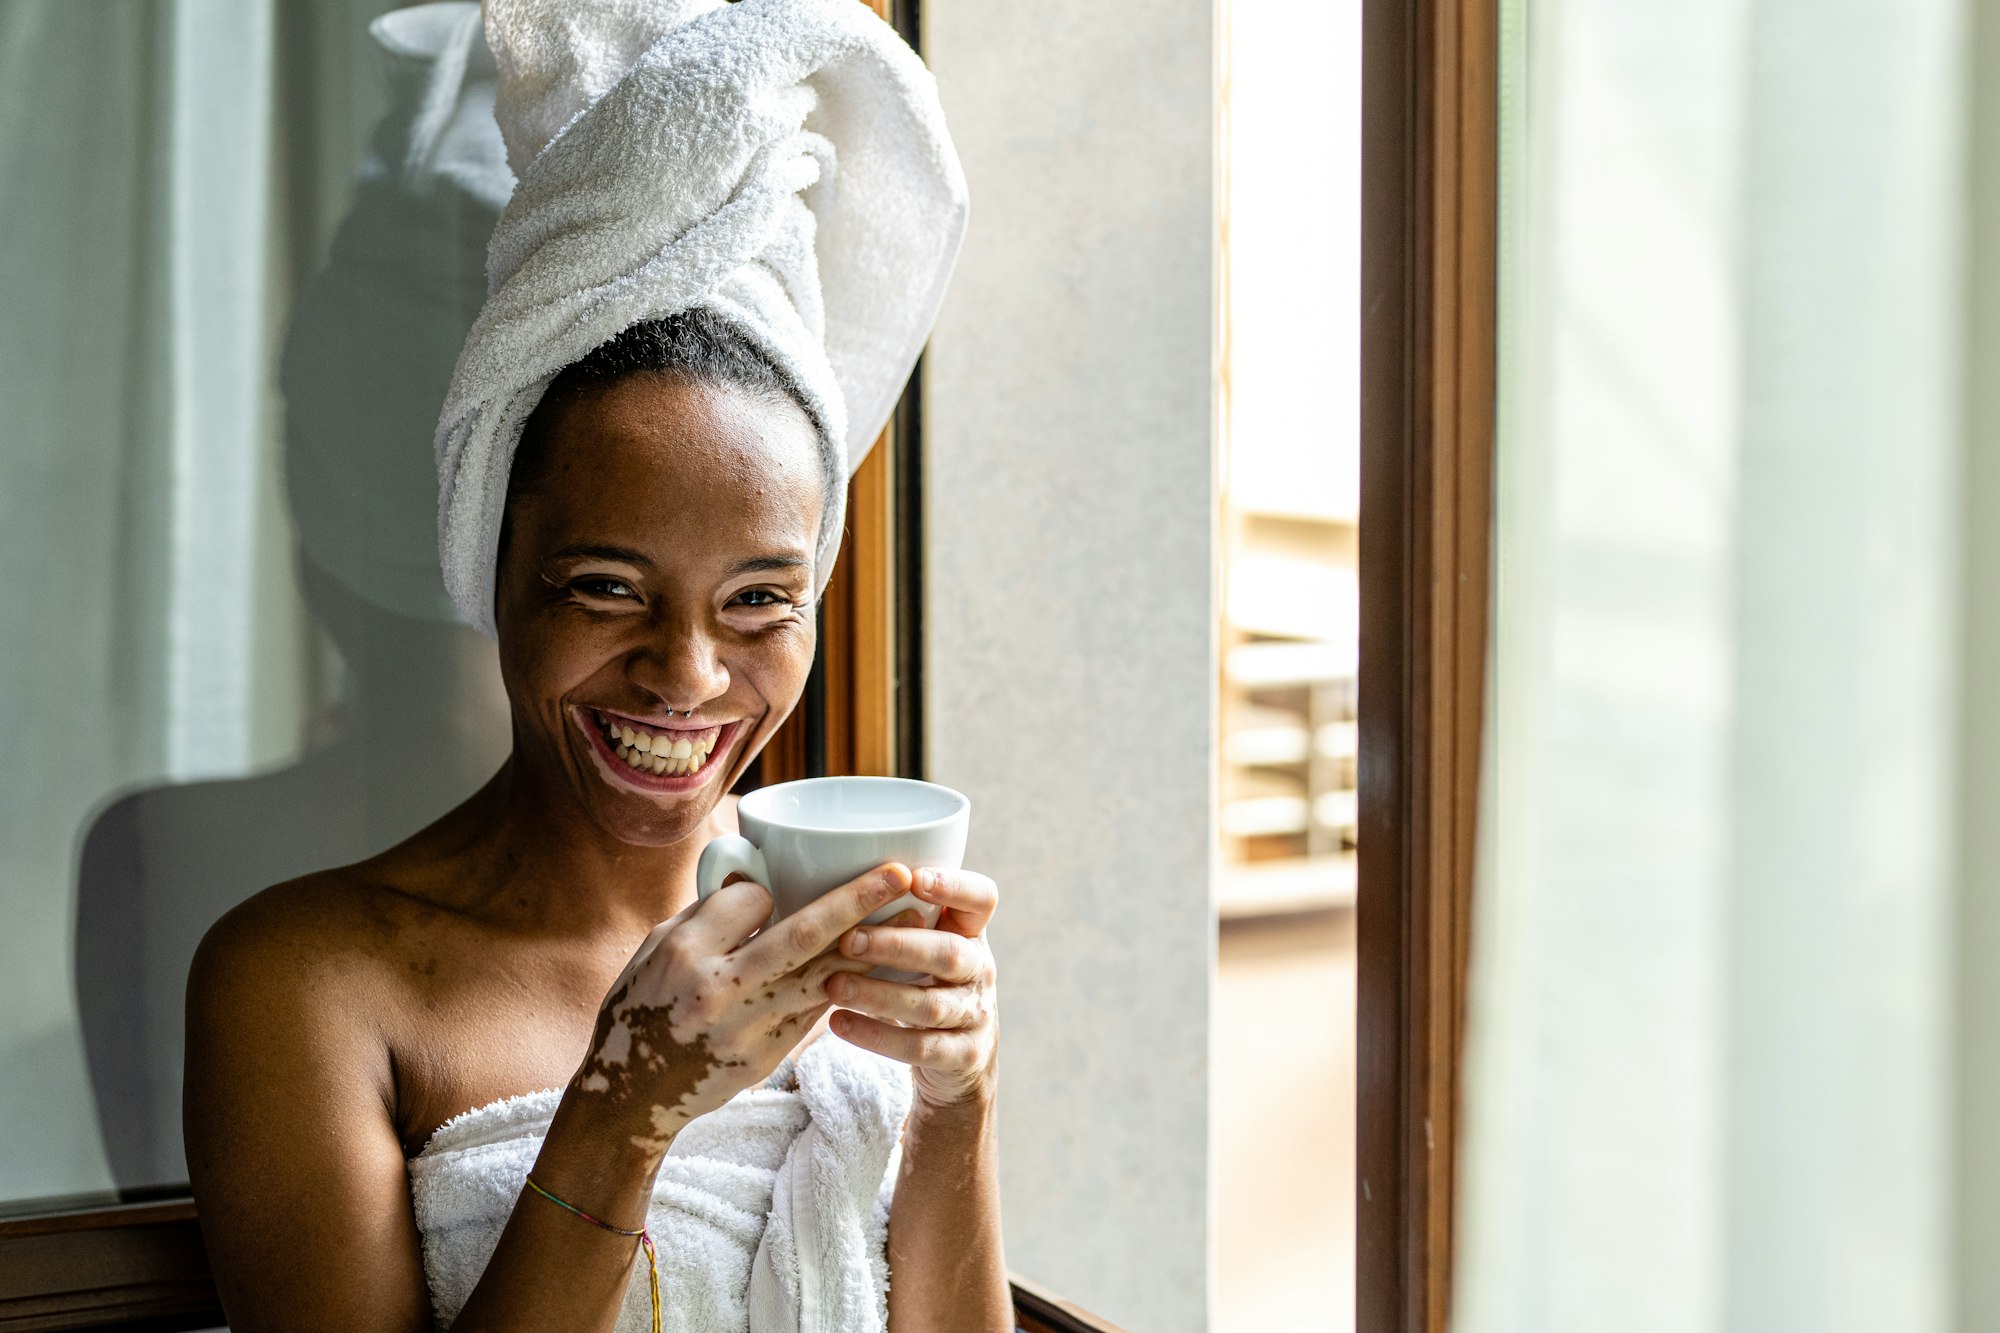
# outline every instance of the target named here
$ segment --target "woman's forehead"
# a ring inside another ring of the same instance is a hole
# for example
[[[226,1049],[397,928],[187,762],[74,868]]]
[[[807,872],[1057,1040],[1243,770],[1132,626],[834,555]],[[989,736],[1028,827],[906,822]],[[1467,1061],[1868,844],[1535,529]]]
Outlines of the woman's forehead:
[[[817,494],[821,468],[817,436],[807,416],[788,400],[756,394],[725,384],[707,384],[676,375],[631,375],[567,404],[552,433],[549,477],[589,494],[613,478],[626,485],[763,489],[797,486]]]
[[[681,568],[727,562],[748,549],[764,554],[797,549],[810,558],[817,541],[823,490],[817,436],[805,415],[788,402],[665,376],[640,374],[568,403],[549,437],[533,490],[519,497],[536,560],[583,542],[655,551],[661,561]]]

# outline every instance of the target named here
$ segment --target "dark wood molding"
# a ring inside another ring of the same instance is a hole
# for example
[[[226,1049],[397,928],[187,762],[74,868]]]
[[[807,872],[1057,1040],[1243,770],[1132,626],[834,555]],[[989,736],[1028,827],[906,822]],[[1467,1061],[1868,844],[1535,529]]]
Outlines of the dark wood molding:
[[[223,1319],[191,1200],[172,1201],[31,1216],[0,1222],[0,1331],[112,1328],[134,1330],[200,1329],[220,1326]]]
[[[823,708],[824,772],[837,774],[894,775],[897,771],[897,568],[895,458],[899,442],[893,425],[885,429],[849,484],[847,528],[840,555],[822,601],[820,627],[820,661],[823,685],[818,701]]]
[[[210,1271],[192,1199],[43,1214],[0,1221],[0,1333],[41,1333],[45,1330],[115,1329],[125,1333],[164,1333],[220,1327],[225,1321]],[[1027,1333],[1122,1333],[1121,1329],[1011,1271],[1017,1321]]]
[[[1461,1046],[1489,593],[1496,291],[1497,0],[1364,0],[1360,595],[1359,1030],[1357,1181],[1357,1327],[1367,1333],[1443,1333],[1449,1313]]]
[[[1124,1333],[1123,1329],[1088,1312],[1019,1274],[1009,1271],[1009,1277],[1013,1292],[1015,1318],[1023,1333]]]

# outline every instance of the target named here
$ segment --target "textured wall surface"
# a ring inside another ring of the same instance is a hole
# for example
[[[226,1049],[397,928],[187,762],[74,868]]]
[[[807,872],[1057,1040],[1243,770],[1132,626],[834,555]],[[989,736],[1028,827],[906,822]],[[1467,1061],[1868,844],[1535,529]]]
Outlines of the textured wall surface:
[[[1215,774],[1212,388],[1213,156],[1212,20],[1209,6],[1114,0],[1044,12],[964,0],[926,0],[925,41],[974,193],[972,229],[929,355],[926,391],[926,661],[929,772],[975,800],[970,861],[1001,882],[1003,905],[990,935],[1002,970],[1003,1202],[1010,1265],[1137,1333],[1185,1333],[1205,1327],[1208,1280],[1208,1012],[1215,930],[1210,902]]]

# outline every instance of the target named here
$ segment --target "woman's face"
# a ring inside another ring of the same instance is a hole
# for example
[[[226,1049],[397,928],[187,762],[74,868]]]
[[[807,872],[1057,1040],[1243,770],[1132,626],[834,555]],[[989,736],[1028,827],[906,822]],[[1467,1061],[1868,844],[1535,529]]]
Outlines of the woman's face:
[[[813,427],[796,405],[671,375],[637,374],[559,406],[532,477],[509,498],[495,606],[502,672],[512,708],[517,763],[571,791],[594,823],[626,843],[665,846],[693,833],[791,710],[803,690],[814,652],[813,561],[822,508],[820,465]]]

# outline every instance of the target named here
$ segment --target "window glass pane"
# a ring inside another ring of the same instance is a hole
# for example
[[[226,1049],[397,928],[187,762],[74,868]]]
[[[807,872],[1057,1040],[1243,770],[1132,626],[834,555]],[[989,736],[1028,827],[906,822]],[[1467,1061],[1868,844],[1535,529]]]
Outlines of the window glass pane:
[[[0,588],[0,1057],[0,1203],[184,1181],[179,1125],[182,992],[193,947],[214,917],[261,887],[372,854],[431,820],[487,777],[509,748],[509,726],[490,645],[451,619],[436,566],[431,433],[461,339],[483,295],[484,245],[510,182],[490,114],[492,75],[472,4],[422,5],[374,26],[386,0],[0,1],[0,411],[0,561],[13,574]]]

